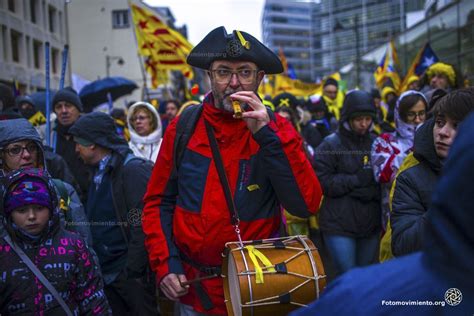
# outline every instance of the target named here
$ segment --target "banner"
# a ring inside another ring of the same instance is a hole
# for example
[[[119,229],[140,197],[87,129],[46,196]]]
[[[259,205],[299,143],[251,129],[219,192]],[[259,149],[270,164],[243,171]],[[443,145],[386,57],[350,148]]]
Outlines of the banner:
[[[186,63],[186,59],[193,47],[180,33],[167,26],[167,25],[155,12],[132,3],[130,5],[136,36],[139,54],[146,57],[145,65],[152,78],[152,85],[155,89],[163,80],[167,80],[167,74],[165,75],[164,71],[173,70],[180,70],[186,78],[193,79],[193,72],[191,67]]]
[[[429,43],[426,43],[420,50],[415,57],[410,67],[407,72],[406,76],[405,76],[400,88],[400,93],[405,91],[408,87],[408,82],[411,76],[421,76],[426,70],[430,66],[435,63],[439,61],[439,59],[431,47]]]
[[[273,94],[273,96],[277,95],[281,93],[286,92],[293,94],[295,96],[303,97],[307,97],[314,94],[322,94],[322,85],[314,83],[306,83],[302,81],[298,80],[294,80],[288,77],[281,75],[275,75],[275,84]]]
[[[399,68],[398,56],[395,47],[393,40],[388,43],[386,51],[377,68],[374,74],[375,81],[377,86],[381,89],[388,78],[392,82],[392,86],[397,90],[399,89],[400,85],[400,78],[396,69]]]

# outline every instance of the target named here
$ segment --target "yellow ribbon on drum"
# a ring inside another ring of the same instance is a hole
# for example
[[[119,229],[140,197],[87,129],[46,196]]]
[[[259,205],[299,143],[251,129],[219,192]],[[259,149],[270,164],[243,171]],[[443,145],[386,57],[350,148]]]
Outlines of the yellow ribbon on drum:
[[[264,268],[268,270],[266,271],[272,272],[276,272],[276,271],[273,266],[273,265],[267,257],[261,252],[253,246],[249,245],[244,247],[248,250],[248,253],[251,260],[254,265],[256,273],[256,283],[259,284],[264,283],[263,269]],[[258,259],[264,264],[263,268],[259,264]]]

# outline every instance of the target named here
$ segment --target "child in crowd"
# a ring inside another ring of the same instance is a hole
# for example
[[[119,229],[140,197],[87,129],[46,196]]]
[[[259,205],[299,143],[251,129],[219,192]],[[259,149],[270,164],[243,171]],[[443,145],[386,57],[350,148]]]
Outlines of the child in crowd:
[[[6,176],[3,181],[1,208],[1,217],[3,221],[0,227],[0,315],[111,315],[110,309],[103,290],[103,282],[99,267],[83,239],[75,233],[67,231],[60,227],[58,201],[51,178],[45,171],[37,169],[24,170],[20,169]]]

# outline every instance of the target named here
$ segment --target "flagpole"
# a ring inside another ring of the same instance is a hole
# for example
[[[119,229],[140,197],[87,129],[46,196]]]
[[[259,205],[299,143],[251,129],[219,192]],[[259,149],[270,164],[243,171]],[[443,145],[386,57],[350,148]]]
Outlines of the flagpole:
[[[51,135],[50,130],[51,132],[50,115],[51,110],[50,107],[51,107],[50,100],[50,49],[50,43],[46,41],[45,46],[45,77],[46,99],[46,136],[45,134],[46,139],[46,143],[49,147],[51,143]]]
[[[150,96],[147,84],[147,79],[145,70],[142,63],[144,63],[142,56],[140,56],[139,51],[137,48],[137,56],[139,63],[140,69],[142,74],[143,84],[142,98],[143,100],[146,93],[146,97],[147,101],[150,101]],[[131,1],[128,1],[129,5],[129,16],[131,16],[134,23],[133,32],[134,39],[137,46],[138,48],[138,42],[135,30],[136,28],[135,23],[133,20],[133,15],[131,11]]]
[[[59,90],[63,89],[64,87],[65,76],[67,63],[68,63],[68,54],[69,46],[66,44],[64,47],[62,54],[62,64],[61,75],[60,79]]]

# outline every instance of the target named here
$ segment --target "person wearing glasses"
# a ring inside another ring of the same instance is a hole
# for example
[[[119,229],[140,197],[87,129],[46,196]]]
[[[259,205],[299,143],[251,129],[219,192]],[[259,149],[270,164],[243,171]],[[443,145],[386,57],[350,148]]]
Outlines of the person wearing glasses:
[[[303,140],[288,120],[267,110],[257,94],[257,89],[265,74],[281,73],[283,68],[278,56],[248,33],[235,30],[229,35],[224,27],[219,27],[210,32],[190,53],[187,60],[189,65],[206,70],[210,79],[211,91],[205,95],[202,104],[186,108],[168,127],[145,196],[143,227],[146,237],[145,241],[151,265],[161,290],[171,300],[180,301],[179,308],[181,315],[226,314],[223,286],[220,270],[225,243],[238,240],[231,222],[231,214],[224,193],[224,187],[219,178],[212,152],[209,137],[215,136],[218,150],[222,157],[223,172],[226,176],[229,190],[240,219],[240,233],[243,240],[261,239],[278,236],[281,222],[281,206],[297,217],[308,217],[319,209],[322,193],[315,173],[303,150]],[[202,110],[180,157],[175,157],[175,144],[181,119],[196,108]],[[242,119],[235,114],[232,101],[238,101],[242,110]],[[208,277],[201,281],[193,280],[201,275]],[[190,285],[180,285],[187,281],[195,281]]]
[[[66,163],[60,157],[46,150],[42,143],[41,137],[31,123],[22,117],[21,119],[16,119],[0,121],[0,173],[6,174],[19,169],[37,168],[46,170],[56,178],[59,174],[60,165]],[[58,200],[62,200],[62,208],[67,229],[77,232],[87,241],[89,245],[92,245],[92,237],[89,227],[85,222],[87,221],[83,205],[80,200],[79,195],[71,184],[63,177],[54,179],[58,195]],[[50,168],[52,168],[54,172],[50,172]]]
[[[137,157],[141,157],[150,161],[155,162],[159,152],[162,139],[162,125],[160,117],[154,106],[146,102],[136,102],[129,109],[127,118],[130,135],[129,147]]]
[[[390,222],[392,229],[392,252],[397,257],[421,250],[424,242],[423,238],[426,222],[427,212],[431,204],[431,197],[443,167],[446,158],[450,150],[451,145],[456,137],[459,124],[474,110],[474,88],[468,88],[453,91],[442,98],[437,102],[432,110],[434,117],[427,121],[416,133],[413,153],[406,158],[402,166],[410,166],[398,174],[395,181]]]
[[[389,133],[384,133],[377,137],[372,146],[371,153],[371,161],[376,181],[382,184],[382,228],[386,230],[388,219],[390,215],[389,200],[390,189],[394,179],[404,159],[413,149],[415,130],[425,121],[428,103],[424,95],[418,91],[408,90],[401,95],[397,102],[394,110],[395,128],[395,132]]]

